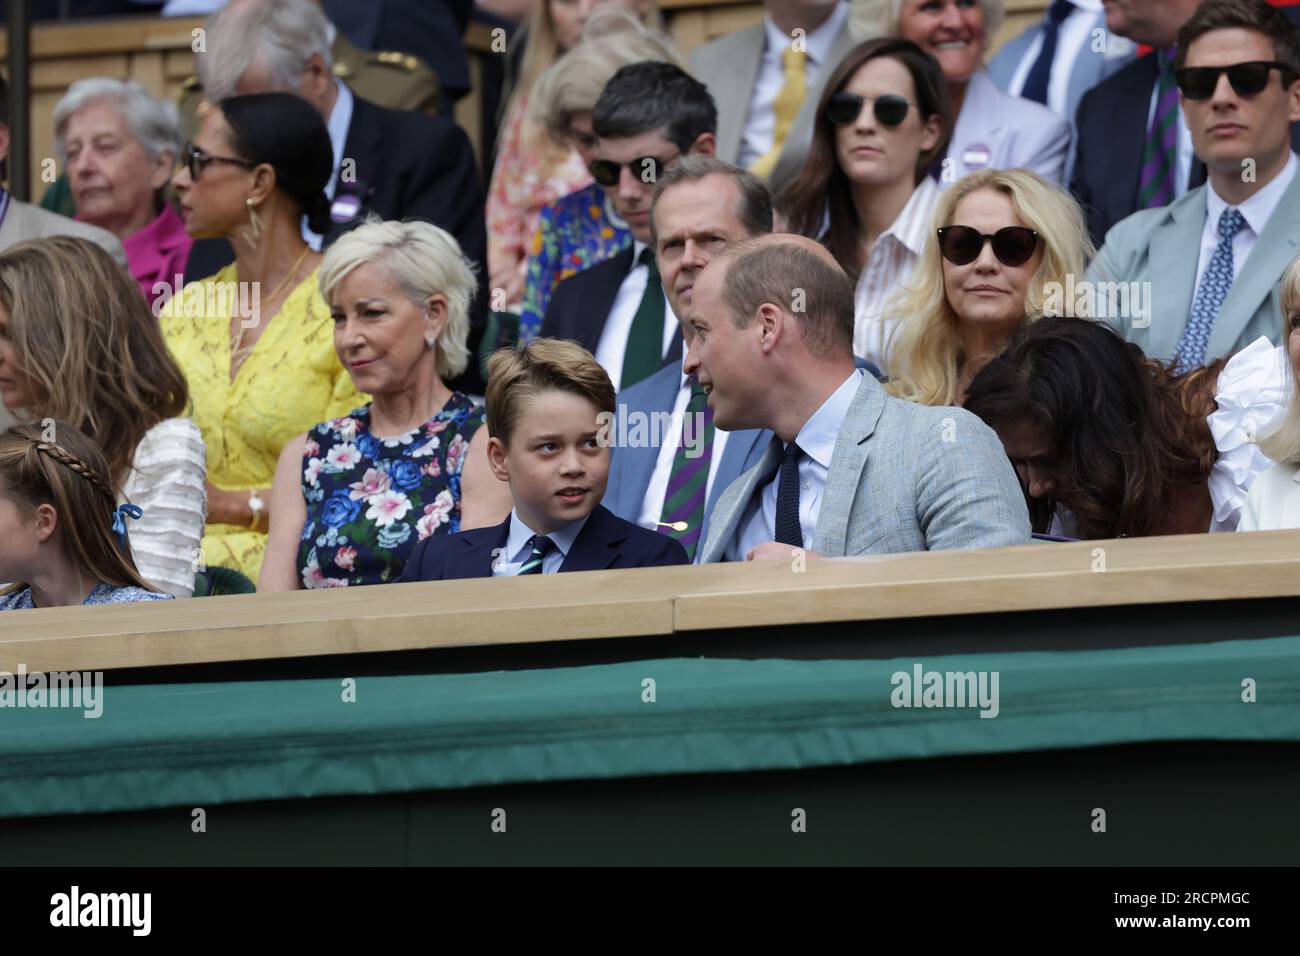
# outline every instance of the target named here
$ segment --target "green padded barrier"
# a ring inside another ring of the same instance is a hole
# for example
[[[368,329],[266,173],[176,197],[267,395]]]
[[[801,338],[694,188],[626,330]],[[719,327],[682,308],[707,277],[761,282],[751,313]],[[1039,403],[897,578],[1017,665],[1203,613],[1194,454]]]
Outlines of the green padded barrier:
[[[1300,636],[1261,640],[1097,651],[964,655],[887,661],[667,659],[584,667],[483,673],[361,678],[350,704],[338,679],[105,687],[102,717],[88,720],[77,710],[0,708],[0,816],[28,816],[334,795],[358,795],[511,783],[832,766],[911,758],[1000,753],[1152,741],[1201,740],[1300,741]],[[998,672],[999,714],[989,720],[972,708],[895,708],[892,676],[919,663],[926,672]],[[1243,679],[1255,681],[1258,703],[1243,703]],[[654,680],[654,702],[645,702],[647,677]]]

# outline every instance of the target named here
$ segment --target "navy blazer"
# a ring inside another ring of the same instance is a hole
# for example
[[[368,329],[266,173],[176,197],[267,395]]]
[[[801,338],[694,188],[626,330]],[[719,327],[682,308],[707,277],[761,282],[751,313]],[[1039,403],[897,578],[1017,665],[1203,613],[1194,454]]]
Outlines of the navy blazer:
[[[635,523],[640,515],[648,487],[658,460],[660,446],[647,443],[644,447],[618,446],[613,447],[605,503],[615,515]],[[705,541],[711,511],[718,497],[740,475],[761,460],[771,441],[772,433],[764,429],[749,429],[729,433],[721,460],[712,463],[717,472],[706,502],[699,541]],[[650,415],[671,412],[677,398],[681,380],[681,366],[679,362],[666,366],[654,375],[619,392],[617,403],[631,413]],[[676,435],[661,436],[663,441],[679,441]]]
[[[542,336],[575,341],[594,354],[620,288],[634,264],[634,246],[630,246],[612,258],[584,270],[559,283],[554,290],[546,310],[541,331]],[[683,346],[680,326],[662,360],[680,364]]]
[[[641,528],[616,516],[602,506],[597,506],[579,533],[559,570],[563,572],[690,564],[685,548],[672,537]],[[501,525],[456,533],[430,536],[417,546],[397,581],[404,582],[492,577],[493,561],[506,547],[510,524],[508,516]]]
[[[1153,53],[1139,58],[1113,74],[1083,96],[1076,117],[1076,153],[1070,187],[1087,216],[1089,231],[1095,245],[1101,247],[1110,228],[1136,211],[1151,98],[1158,76],[1157,58]],[[1205,165],[1194,157],[1188,186],[1194,188],[1206,181]],[[1300,152],[1300,122],[1291,126],[1292,148]],[[1300,23],[1300,6],[1281,9],[1293,22]]]

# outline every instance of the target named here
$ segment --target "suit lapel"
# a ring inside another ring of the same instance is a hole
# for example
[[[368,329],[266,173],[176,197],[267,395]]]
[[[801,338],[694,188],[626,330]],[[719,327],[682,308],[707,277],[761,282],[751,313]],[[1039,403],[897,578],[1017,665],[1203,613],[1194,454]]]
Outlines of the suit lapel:
[[[845,417],[833,453],[826,484],[819,510],[814,550],[826,556],[844,556],[848,529],[853,504],[862,485],[862,478],[869,456],[870,446],[868,442],[884,409],[885,395],[882,386],[865,374]]]
[[[717,152],[719,157],[733,163],[738,159],[743,131],[749,112],[749,105],[762,63],[765,47],[765,32],[761,22],[738,37],[740,49],[734,63],[739,65],[736,70],[726,72],[727,81],[712,88],[719,119]]]
[[[835,39],[826,61],[818,70],[818,81],[805,91],[805,96],[784,144],[771,178],[774,193],[779,194],[801,169],[811,140],[817,105],[820,100],[825,79],[855,44],[847,25]]]
[[[624,434],[614,452],[615,459],[619,459],[619,483],[616,494],[621,506],[616,511],[634,522],[639,514],[661,450],[655,442],[639,442],[633,445],[627,443]],[[666,367],[644,383],[645,387],[637,391],[638,398],[643,396],[645,400],[626,404],[628,413],[652,416],[659,412],[670,413],[676,401],[681,379],[680,364]],[[663,441],[675,441],[677,436],[663,436]]]
[[[1109,197],[1111,222],[1118,222],[1136,209],[1146,139],[1151,97],[1157,77],[1156,56],[1148,55],[1138,60],[1136,68],[1123,74],[1126,80],[1107,104],[1110,119],[1108,125],[1113,134],[1112,142],[1123,145],[1104,154],[1109,157],[1105,174],[1099,181],[1113,185],[1104,192]]]
[[[585,273],[589,278],[589,286],[579,301],[585,304],[584,313],[573,317],[579,334],[574,336],[591,352],[595,352],[622,283],[632,269],[634,252],[634,247],[631,245],[607,262],[593,267]]]
[[[618,556],[617,545],[627,538],[627,530],[604,506],[598,506],[591,514],[575,540],[559,570],[565,572],[600,570],[607,569]]]
[[[1161,358],[1172,356],[1188,320],[1193,303],[1202,229],[1206,213],[1205,189],[1190,192],[1168,208],[1166,218],[1152,233],[1149,245],[1149,274],[1152,278],[1151,324],[1146,343],[1139,342],[1150,356]]]
[[[708,537],[700,554],[699,563],[709,563],[721,560],[727,546],[736,535],[741,518],[759,486],[776,471],[781,457],[781,443],[773,437],[760,462],[742,474],[725,492],[718,500],[715,512],[711,517]]]
[[[377,108],[353,92],[353,112],[345,141],[344,156],[355,161],[357,182],[362,188],[356,192],[364,203],[374,191],[375,172],[379,165],[382,136]],[[332,178],[338,178],[339,170],[335,170]],[[354,191],[344,187],[343,193]],[[336,187],[336,196],[341,191]],[[342,187],[349,184],[336,184]]]
[[[491,576],[495,558],[505,549],[511,520],[508,515],[504,522],[493,529],[460,533],[458,547],[449,548],[444,567],[444,579],[465,579]]]
[[[1300,173],[1296,174],[1282,197],[1229,290],[1212,328],[1207,355],[1214,356],[1226,354],[1232,350],[1244,329],[1273,292],[1282,274],[1297,255],[1296,224],[1300,217]]]
[[[749,429],[729,434],[721,459],[716,465],[717,470],[710,493],[706,501],[704,517],[701,526],[700,541],[707,541],[711,515],[718,500],[730,485],[750,466],[761,462],[764,452],[772,437],[772,433],[764,429]]]

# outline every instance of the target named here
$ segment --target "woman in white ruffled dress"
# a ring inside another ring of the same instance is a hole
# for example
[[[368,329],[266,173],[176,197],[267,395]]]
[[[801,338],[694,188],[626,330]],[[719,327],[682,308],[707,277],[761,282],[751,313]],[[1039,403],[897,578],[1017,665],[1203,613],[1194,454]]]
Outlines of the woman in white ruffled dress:
[[[1234,355],[1182,375],[1148,357],[1103,324],[1084,319],[1058,318],[1027,325],[1012,339],[1004,353],[984,367],[972,382],[964,405],[997,431],[1025,486],[1035,531],[1088,539],[1236,530],[1252,482],[1274,464],[1255,443],[1282,411],[1287,392],[1286,354],[1263,337]]]

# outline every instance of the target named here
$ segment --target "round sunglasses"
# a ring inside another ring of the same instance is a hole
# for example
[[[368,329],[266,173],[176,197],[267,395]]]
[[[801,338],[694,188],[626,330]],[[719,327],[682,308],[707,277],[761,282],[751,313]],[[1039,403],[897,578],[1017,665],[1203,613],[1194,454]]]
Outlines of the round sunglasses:
[[[1004,265],[1011,267],[1021,266],[1032,257],[1040,241],[1038,233],[1026,227],[1005,227],[990,235],[981,233],[972,227],[957,225],[938,229],[939,247],[943,258],[956,265],[968,265],[979,257],[986,242],[991,243],[995,257]]]
[[[867,99],[873,99],[873,111],[876,119],[884,126],[891,128],[899,126],[906,118],[909,107],[913,105],[904,97],[893,94],[888,94],[875,98],[869,98],[845,91],[840,91],[833,94],[828,101],[825,112],[828,120],[836,126],[845,126],[857,121]]]
[[[1280,70],[1283,86],[1289,85],[1296,77],[1295,71],[1287,64],[1271,61],[1249,61],[1228,66],[1208,67],[1186,67],[1175,71],[1176,83],[1186,99],[1197,101],[1205,100],[1212,97],[1218,85],[1220,75],[1226,72],[1231,86],[1237,95],[1245,97],[1257,95],[1266,88],[1272,70]]]
[[[633,176],[650,185],[656,183],[674,157],[662,159],[652,156],[645,156],[635,158],[625,163],[619,163],[605,159],[594,160],[587,166],[595,181],[602,187],[611,188],[618,185],[623,167],[627,167]]]

